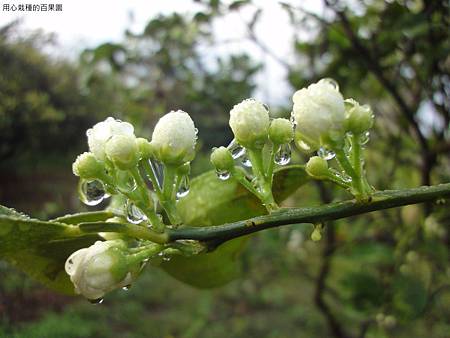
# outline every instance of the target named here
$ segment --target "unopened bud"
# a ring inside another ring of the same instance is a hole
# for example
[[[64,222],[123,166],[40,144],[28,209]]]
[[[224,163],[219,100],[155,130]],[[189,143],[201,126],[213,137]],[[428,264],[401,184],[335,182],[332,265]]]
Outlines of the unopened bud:
[[[263,104],[253,99],[247,99],[234,106],[230,113],[230,117],[229,124],[238,143],[243,146],[249,148],[262,148],[266,141],[268,136],[268,131],[270,122],[269,117],[269,113]]]
[[[214,149],[211,155],[210,160],[213,165],[216,169],[217,170],[223,171],[227,171],[231,170],[234,166],[234,160],[231,153],[230,152],[226,147],[221,146],[221,147]]]
[[[76,159],[72,166],[73,173],[81,178],[89,180],[97,179],[101,178],[105,173],[105,169],[103,163],[97,160],[93,153],[88,152],[79,155]]]
[[[328,177],[329,173],[328,164],[326,160],[318,156],[314,156],[309,159],[309,160],[306,165],[305,169],[308,174],[313,177],[319,179],[324,179]]]
[[[271,141],[275,144],[285,144],[289,143],[293,140],[294,134],[292,122],[287,119],[281,118],[277,118],[272,121],[269,128],[269,137]]]
[[[124,170],[130,169],[136,166],[139,160],[139,153],[137,144],[135,136],[125,135],[115,135],[106,143],[105,152],[107,156],[119,169]]]
[[[355,134],[361,134],[366,131],[370,129],[373,125],[374,120],[374,116],[370,106],[366,105],[361,105],[356,101],[352,99],[345,100],[346,110],[345,129]]]

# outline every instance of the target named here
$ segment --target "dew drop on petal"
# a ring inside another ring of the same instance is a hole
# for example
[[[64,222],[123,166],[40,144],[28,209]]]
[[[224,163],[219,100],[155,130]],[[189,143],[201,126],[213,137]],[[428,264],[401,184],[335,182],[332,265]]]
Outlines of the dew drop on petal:
[[[127,221],[134,224],[138,224],[148,219],[147,218],[147,217],[141,209],[135,205],[135,203],[129,200],[128,200],[126,204],[126,209]]]
[[[229,171],[219,170],[217,171],[216,172],[217,176],[220,180],[224,181],[228,180],[231,176],[230,172]]]
[[[317,155],[323,159],[328,161],[334,158],[336,154],[332,151],[326,149],[322,147],[317,151]]]
[[[190,190],[190,181],[188,176],[186,175],[184,175],[181,180],[181,181],[180,185],[176,194],[177,199],[183,198],[183,197],[187,196]]]
[[[90,180],[92,181],[85,180],[81,180],[79,188],[79,197],[81,201],[85,204],[89,206],[93,206],[97,205],[102,202],[105,198],[109,197],[102,182],[98,180]]]
[[[339,86],[336,80],[335,80],[331,78],[325,78],[321,80],[320,79],[319,83],[327,83],[333,86],[335,90],[339,91]]]
[[[245,167],[250,168],[252,167],[252,164],[249,158],[244,154],[240,159],[241,164]]]
[[[286,165],[290,162],[291,158],[291,148],[290,144],[282,144],[279,149],[276,153],[274,159],[275,163],[279,165]]]

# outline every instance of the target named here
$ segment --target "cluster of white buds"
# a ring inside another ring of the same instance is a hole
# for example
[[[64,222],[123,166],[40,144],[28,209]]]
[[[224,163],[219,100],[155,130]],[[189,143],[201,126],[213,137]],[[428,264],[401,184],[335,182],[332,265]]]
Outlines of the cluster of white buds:
[[[293,109],[291,115],[295,123],[295,142],[299,149],[308,152],[317,151],[317,156],[311,157],[307,164],[306,169],[309,175],[316,179],[330,180],[349,190],[353,194],[359,198],[366,199],[373,189],[367,182],[363,168],[362,147],[368,140],[369,130],[373,125],[374,118],[371,108],[366,105],[361,105],[353,99],[344,99],[336,82],[331,79],[323,79],[317,82],[297,91],[293,96]],[[329,169],[327,161],[336,157],[341,171]]]

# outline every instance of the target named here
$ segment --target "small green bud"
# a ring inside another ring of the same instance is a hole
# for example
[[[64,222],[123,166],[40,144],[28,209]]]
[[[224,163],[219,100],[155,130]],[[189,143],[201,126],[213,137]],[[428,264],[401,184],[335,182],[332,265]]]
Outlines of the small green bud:
[[[221,147],[214,149],[212,153],[210,158],[211,162],[216,169],[222,171],[227,171],[231,170],[234,166],[234,160],[232,156],[230,151],[225,147],[221,146]]]
[[[268,136],[268,131],[270,122],[269,117],[269,113],[263,104],[253,99],[247,99],[234,106],[230,113],[229,124],[238,143],[243,146],[249,148],[262,148],[266,141]]]
[[[311,239],[316,242],[321,240],[322,238],[322,234],[320,229],[316,228],[315,228],[312,233],[311,235]]]
[[[356,101],[352,99],[345,100],[346,112],[346,118],[344,124],[346,130],[351,132],[355,134],[361,134],[366,131],[370,129],[373,125],[374,120],[374,116],[370,106],[366,105],[361,105]]]
[[[153,153],[152,145],[151,144],[147,139],[143,138],[137,138],[136,140],[137,146],[142,158],[143,158],[147,159],[151,157]]]
[[[93,153],[87,152],[83,152],[85,153],[79,155],[76,159],[72,166],[73,173],[81,178],[89,180],[97,179],[102,178],[105,174],[105,169],[103,163],[97,160]]]
[[[113,162],[115,166],[122,170],[127,170],[132,168],[136,166],[139,160],[139,152],[138,147],[135,136],[125,135],[115,135],[106,143],[105,152],[108,158]]]
[[[272,121],[269,128],[269,137],[271,141],[275,144],[285,144],[289,143],[293,140],[294,134],[292,122],[287,119],[283,118],[277,118]]]
[[[311,176],[318,179],[323,179],[327,178],[329,173],[328,164],[326,160],[318,156],[314,156],[309,159],[309,160],[306,165],[306,172]]]

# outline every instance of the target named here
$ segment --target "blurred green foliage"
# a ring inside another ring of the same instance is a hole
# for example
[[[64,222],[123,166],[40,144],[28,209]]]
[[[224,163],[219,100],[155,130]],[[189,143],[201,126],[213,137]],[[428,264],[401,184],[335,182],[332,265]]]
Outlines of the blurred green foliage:
[[[291,227],[264,232],[252,239],[243,255],[244,277],[218,290],[198,291],[184,285],[150,268],[129,292],[116,292],[100,306],[57,296],[39,287],[14,270],[0,264],[0,337],[113,337],[119,335],[125,337],[422,337],[447,337],[450,331],[449,236],[450,214],[446,205],[434,204],[374,213],[329,224],[324,239],[317,244],[308,240],[311,229]],[[48,159],[46,184],[74,192],[74,181],[57,174],[62,160],[68,173],[73,155],[85,147],[84,131],[87,127],[111,114],[138,124],[141,135],[149,135],[157,117],[172,109],[184,109],[193,115],[205,153],[213,145],[223,145],[231,138],[226,126],[228,109],[255,90],[253,78],[261,67],[244,54],[218,58],[211,50],[216,42],[211,30],[215,19],[240,10],[254,11],[248,26],[255,44],[264,46],[264,39],[254,32],[264,10],[249,1],[196,0],[205,9],[193,15],[174,14],[153,18],[139,35],[128,32],[121,43],[106,43],[82,53],[77,64],[51,57],[41,51],[47,42],[42,35],[22,36],[16,33],[15,26],[4,27],[0,32],[0,169],[3,182],[0,187],[0,203],[31,211],[40,217],[79,207],[70,192],[56,198],[43,189],[42,176],[33,180],[33,190],[25,176],[18,176],[12,188],[5,177],[10,170],[36,173],[36,163]],[[359,2],[325,1],[323,15],[314,14],[299,6],[283,3],[295,32],[308,30],[309,34],[294,34],[295,64],[282,60],[293,88],[300,88],[324,76],[336,79],[345,95],[372,106],[376,115],[376,126],[372,134],[366,161],[370,182],[379,189],[408,187],[450,181],[449,84],[449,6],[447,1],[372,0]],[[287,201],[286,205],[313,205],[331,199],[347,198],[346,193],[327,185],[318,189],[312,183]],[[201,154],[194,169],[199,174],[209,163]],[[57,201],[56,205],[43,205],[42,200]],[[296,153],[295,160],[304,163],[304,157]],[[282,109],[288,112],[291,104],[287,102]]]

